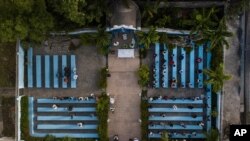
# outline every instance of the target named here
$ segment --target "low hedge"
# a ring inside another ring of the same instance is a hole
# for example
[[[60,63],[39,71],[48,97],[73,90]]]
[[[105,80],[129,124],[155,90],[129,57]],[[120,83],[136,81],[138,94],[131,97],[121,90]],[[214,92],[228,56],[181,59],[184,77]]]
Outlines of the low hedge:
[[[107,120],[108,120],[109,104],[109,97],[104,93],[98,98],[97,105],[97,114],[99,121],[98,129],[99,137],[101,141],[106,141],[110,140],[108,138],[108,125]]]
[[[105,67],[101,69],[100,72],[99,84],[98,84],[100,88],[105,89],[107,88],[107,79],[108,71],[106,67]]]
[[[141,135],[142,141],[148,141],[148,119],[149,115],[148,108],[148,103],[147,99],[143,99],[146,97],[147,97],[147,90],[143,90],[142,93],[141,104],[140,108],[141,106]]]

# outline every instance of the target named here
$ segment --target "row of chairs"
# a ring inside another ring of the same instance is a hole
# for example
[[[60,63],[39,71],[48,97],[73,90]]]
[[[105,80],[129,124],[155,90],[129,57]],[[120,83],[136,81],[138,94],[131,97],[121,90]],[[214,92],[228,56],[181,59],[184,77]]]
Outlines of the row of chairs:
[[[52,135],[59,138],[61,137],[84,138],[91,138],[95,139],[98,138],[97,127],[98,129],[98,119],[96,115],[96,99],[80,100],[63,100],[48,98],[34,99],[33,97],[29,97],[29,108],[30,114],[29,112],[30,132],[31,136],[39,137],[43,137],[47,135]],[[54,105],[58,105],[57,108],[53,108]],[[79,105],[74,108],[74,104]],[[69,104],[72,107],[69,110]],[[81,124],[81,126],[78,125]]]
[[[206,115],[207,113],[207,118],[210,119],[211,119],[211,110],[212,112],[211,107],[211,99],[212,95],[211,97],[212,94],[211,91],[212,89],[211,84],[208,84],[207,87],[208,90],[206,92],[207,97],[209,97],[211,98],[208,98],[206,101],[207,105],[210,105],[210,106],[208,106],[206,110],[207,110],[207,111]],[[209,69],[210,67],[210,65],[211,61],[210,63],[211,59],[211,55],[212,56],[210,52],[207,54],[207,62],[206,62]],[[207,120],[207,130],[210,130],[211,128],[211,120]],[[208,75],[207,78],[209,78]]]
[[[73,70],[76,71],[76,56],[74,55],[70,55],[70,57],[67,57],[67,55],[57,56],[59,55],[52,55],[54,56],[47,55],[43,56],[39,55],[33,56],[33,48],[29,48],[28,53],[28,65],[27,67],[28,71],[27,77],[28,75],[28,88],[34,88],[32,87],[40,88],[44,86],[46,88],[51,88],[51,87],[55,88],[59,88],[59,86],[62,86],[62,88],[68,88],[68,87],[72,88],[76,88],[76,79],[74,79],[74,76],[76,72],[73,72]],[[70,82],[70,86],[68,86],[68,83],[64,80],[65,78],[63,77],[64,73],[64,69],[65,67],[69,67],[70,64],[70,66],[71,73]],[[61,59],[61,66],[59,66],[59,59]],[[67,59],[71,60],[69,65],[67,60]],[[41,77],[44,72],[44,78]],[[41,63],[44,62],[44,65]],[[59,73],[60,74],[62,75],[60,77]],[[58,83],[61,82],[61,85]],[[53,84],[52,82],[51,80],[53,80]],[[43,85],[43,81],[44,81],[44,85]],[[53,70],[52,72],[50,71]],[[35,74],[37,75],[32,75]]]
[[[177,88],[177,84],[173,83],[172,85],[168,83],[170,79],[177,79],[179,73],[180,77],[181,85],[181,87],[185,89],[186,85],[190,88],[194,88],[197,80],[198,82],[198,88],[203,88],[203,72],[197,73],[197,79],[195,79],[195,72],[197,72],[197,70],[195,70],[195,62],[197,62],[195,58],[195,56],[200,59],[203,60],[204,58],[204,46],[202,45],[198,46],[198,56],[195,55],[195,51],[197,51],[197,50],[193,49],[189,54],[189,81],[186,80],[186,67],[187,56],[186,51],[182,47],[180,52],[178,53],[178,49],[177,47],[172,50],[172,52],[169,51],[166,44],[162,45],[164,50],[162,52],[161,47],[159,43],[155,43],[155,52],[154,71],[154,80],[153,84],[155,88],[161,88],[159,87],[167,88],[171,85],[172,88]],[[202,70],[204,69],[203,65],[203,61],[202,60],[198,65],[198,70]],[[178,56],[180,56],[180,54],[179,53],[181,53],[181,58],[183,58],[178,63]],[[170,77],[169,75],[169,66],[171,67],[170,69],[172,72]],[[171,61],[175,62],[173,63],[175,64],[169,65]],[[179,70],[177,69],[179,66],[176,65],[180,63],[180,67]],[[161,62],[161,58],[165,58],[163,62]],[[168,60],[169,59],[170,55],[172,60]],[[162,73],[162,79],[161,77],[160,73],[161,75]],[[159,81],[162,80],[162,83]],[[161,65],[163,66],[165,67],[161,67]],[[194,44],[193,47],[194,48]]]
[[[182,98],[164,99],[160,97],[160,98],[155,97],[154,99],[150,98],[148,100],[149,105],[150,105],[148,109],[149,113],[149,118],[148,118],[150,123],[148,126],[149,132],[148,137],[151,138],[161,138],[161,133],[166,130],[169,134],[175,132],[175,134],[171,134],[171,138],[204,138],[203,132],[204,128],[203,121],[204,121],[203,112],[204,114],[203,101],[204,99],[199,98],[195,99],[187,98]],[[177,132],[182,132],[184,131],[187,133],[183,134],[181,134]],[[192,105],[192,107],[187,107],[188,105]],[[191,133],[195,132],[195,135]],[[170,105],[175,105],[173,106],[168,106]]]

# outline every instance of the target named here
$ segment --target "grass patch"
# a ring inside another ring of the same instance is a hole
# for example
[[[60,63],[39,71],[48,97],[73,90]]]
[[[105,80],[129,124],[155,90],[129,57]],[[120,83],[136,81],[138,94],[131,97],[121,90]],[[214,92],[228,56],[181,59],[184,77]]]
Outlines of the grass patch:
[[[11,137],[15,137],[15,132],[12,131],[15,131],[15,97],[1,97],[2,103],[2,111],[3,125],[3,129],[2,133],[4,136]]]
[[[108,125],[107,120],[108,120],[109,104],[109,97],[104,93],[98,98],[97,105],[97,114],[99,121],[98,129],[99,137],[101,141],[106,141],[110,140],[108,138]]]
[[[29,131],[29,124],[28,113],[29,115],[28,110],[28,104],[29,106],[28,97],[26,96],[24,97],[22,97],[21,104],[21,114],[22,112],[21,117],[21,139],[27,141],[95,141],[95,139],[79,139],[66,137],[62,138],[56,138],[53,136],[49,135],[43,138],[34,137],[30,136]]]
[[[14,43],[4,43],[6,44],[0,43],[0,63],[1,61],[0,70],[0,87],[11,87],[15,86],[16,69],[15,64],[16,66],[16,56],[15,58],[16,50],[16,44]]]
[[[147,90],[142,90],[141,108],[141,135],[142,141],[148,141],[148,119],[149,115],[148,108],[148,102],[146,98],[147,96]]]

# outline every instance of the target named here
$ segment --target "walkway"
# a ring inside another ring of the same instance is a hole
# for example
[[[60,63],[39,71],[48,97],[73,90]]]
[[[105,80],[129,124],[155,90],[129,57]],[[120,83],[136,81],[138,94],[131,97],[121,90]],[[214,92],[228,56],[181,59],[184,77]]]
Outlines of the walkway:
[[[131,138],[135,137],[140,138],[141,136],[141,130],[140,123],[137,121],[140,117],[140,96],[138,95],[140,92],[140,88],[137,82],[138,81],[136,72],[139,66],[139,59],[138,55],[132,59],[121,59],[114,55],[109,55],[109,69],[111,73],[111,77],[108,80],[108,86],[107,91],[110,95],[110,96],[115,98],[115,112],[113,113],[110,112],[109,115],[110,122],[109,123],[109,137],[112,138],[116,133],[119,137],[120,141],[127,141]]]
[[[222,97],[223,97],[222,103],[223,109],[221,117],[222,117],[222,128],[223,132],[225,132],[230,124],[239,124],[240,122],[240,95],[239,91],[240,77],[239,75],[240,59],[238,54],[239,50],[239,42],[237,37],[236,34],[234,34],[234,36],[229,39],[228,39],[230,47],[229,49],[225,49],[224,52],[224,58],[225,72],[230,74],[232,77],[230,80],[225,82],[224,85],[224,89]],[[232,20],[228,22],[228,27],[230,32],[235,33],[237,33],[237,28],[239,23]],[[228,133],[224,133],[224,138],[225,136]]]

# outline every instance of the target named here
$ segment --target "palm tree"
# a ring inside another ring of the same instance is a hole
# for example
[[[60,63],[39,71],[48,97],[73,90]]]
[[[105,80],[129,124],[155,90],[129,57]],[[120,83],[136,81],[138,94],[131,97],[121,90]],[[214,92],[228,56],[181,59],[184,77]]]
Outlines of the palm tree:
[[[149,49],[149,48],[151,44],[159,41],[160,36],[159,36],[157,31],[156,33],[156,28],[152,27],[151,27],[149,31],[147,33],[143,32],[140,31],[136,33],[139,40],[139,45],[144,45],[145,49]]]
[[[106,32],[104,28],[100,28],[99,26],[97,34],[94,34],[95,41],[97,46],[100,47],[105,47],[110,45],[111,41],[111,35],[107,32]]]
[[[208,11],[203,8],[202,11],[194,10],[192,14],[193,27],[191,31],[191,34],[195,33],[195,32],[199,34],[200,33],[202,33],[207,30],[215,28],[217,24],[217,19],[218,19],[216,15],[216,13],[219,11],[213,7]]]
[[[223,18],[220,22],[218,27],[215,31],[209,30],[208,29],[205,33],[207,37],[208,37],[211,42],[210,49],[212,49],[218,47],[223,47],[225,45],[227,49],[229,48],[229,44],[226,39],[226,37],[231,37],[233,34],[231,32],[227,31],[227,27],[225,22],[225,18]]]
[[[169,139],[168,132],[166,131],[164,131],[161,137],[161,141],[171,141]]]
[[[204,74],[208,75],[209,76],[208,80],[205,81],[206,84],[212,84],[213,93],[214,91],[215,93],[221,90],[223,86],[224,81],[228,80],[232,77],[231,76],[226,74],[223,72],[224,68],[222,63],[221,63],[218,65],[219,66],[214,69],[216,70],[205,69],[203,70]]]
[[[153,5],[151,1],[147,1],[145,4],[144,2],[142,14],[142,18],[146,19],[145,20],[145,22],[147,22],[156,15],[159,7],[160,1],[161,0],[157,0],[156,3],[155,1]]]
[[[162,18],[158,18],[156,22],[156,25],[159,27],[165,27],[165,26],[170,24],[171,22],[171,17],[169,16],[164,15]]]
[[[206,140],[207,141],[217,141],[219,137],[219,133],[217,129],[210,129],[206,134],[205,132]]]

